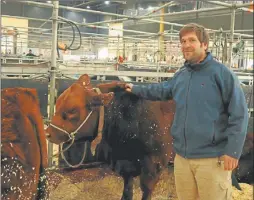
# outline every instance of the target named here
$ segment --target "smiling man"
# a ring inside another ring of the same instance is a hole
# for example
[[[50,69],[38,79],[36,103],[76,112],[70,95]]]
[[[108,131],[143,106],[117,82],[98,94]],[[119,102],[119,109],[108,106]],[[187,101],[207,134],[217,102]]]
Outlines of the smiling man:
[[[159,100],[164,101],[172,99],[176,102],[176,111],[173,124],[171,128],[171,132],[173,139],[173,143],[176,154],[174,162],[174,169],[176,189],[179,200],[213,200],[231,200],[232,196],[231,176],[232,170],[236,168],[242,151],[247,131],[248,117],[247,104],[241,87],[239,81],[233,72],[221,63],[217,62],[208,51],[209,35],[203,26],[192,23],[184,26],[179,33],[181,45],[181,49],[185,60],[184,66],[178,71],[170,81],[144,86],[139,86],[130,84],[126,84],[126,91],[131,92],[146,99],[155,101]]]

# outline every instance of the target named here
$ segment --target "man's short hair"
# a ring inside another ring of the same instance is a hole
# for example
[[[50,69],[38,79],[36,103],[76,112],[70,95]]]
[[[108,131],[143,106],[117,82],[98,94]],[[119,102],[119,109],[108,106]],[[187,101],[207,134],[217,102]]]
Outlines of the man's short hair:
[[[180,40],[182,39],[183,35],[187,33],[194,32],[196,35],[199,41],[202,43],[209,45],[209,35],[205,28],[201,25],[194,23],[189,23],[191,24],[186,24],[185,26],[181,28],[179,34]]]

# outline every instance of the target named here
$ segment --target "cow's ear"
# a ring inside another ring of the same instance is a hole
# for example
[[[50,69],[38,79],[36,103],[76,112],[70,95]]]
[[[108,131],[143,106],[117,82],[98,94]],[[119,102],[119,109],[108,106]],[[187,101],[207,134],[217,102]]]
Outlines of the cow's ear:
[[[80,77],[77,81],[79,83],[83,86],[88,87],[86,86],[91,86],[91,82],[90,77],[86,74],[85,74],[81,76]]]
[[[36,89],[32,88],[21,88],[21,91],[23,91],[23,95],[28,95],[28,97],[32,97],[33,101],[37,103],[39,103],[38,94]]]
[[[32,96],[36,98],[37,96],[37,90],[32,88],[26,88],[26,92],[31,94]]]
[[[110,92],[112,93],[98,94],[88,97],[88,103],[92,106],[94,107],[99,106],[107,106],[112,100],[114,96],[114,93]]]

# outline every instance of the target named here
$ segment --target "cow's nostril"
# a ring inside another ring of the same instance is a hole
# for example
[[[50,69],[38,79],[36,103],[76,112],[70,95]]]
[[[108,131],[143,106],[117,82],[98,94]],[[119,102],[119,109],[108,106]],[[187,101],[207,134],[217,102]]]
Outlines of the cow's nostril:
[[[46,133],[46,138],[50,138],[50,134],[48,133]]]

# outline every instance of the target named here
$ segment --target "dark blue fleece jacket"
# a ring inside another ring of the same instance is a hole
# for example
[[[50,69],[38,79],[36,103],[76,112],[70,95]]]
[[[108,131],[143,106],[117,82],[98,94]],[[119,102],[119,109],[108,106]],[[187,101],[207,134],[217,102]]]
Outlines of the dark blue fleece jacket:
[[[190,64],[186,62],[182,68],[177,72],[171,80],[156,84],[151,84],[147,86],[133,86],[132,92],[137,95],[141,96],[146,99],[155,101],[158,100],[168,100],[173,99],[176,103],[176,111],[173,124],[171,128],[171,132],[173,139],[174,151],[185,158],[205,158],[221,156],[225,154],[238,159],[240,157],[247,132],[248,118],[248,112],[246,100],[238,79],[232,71],[222,64],[213,59],[212,54],[208,53],[206,59],[198,64]]]

